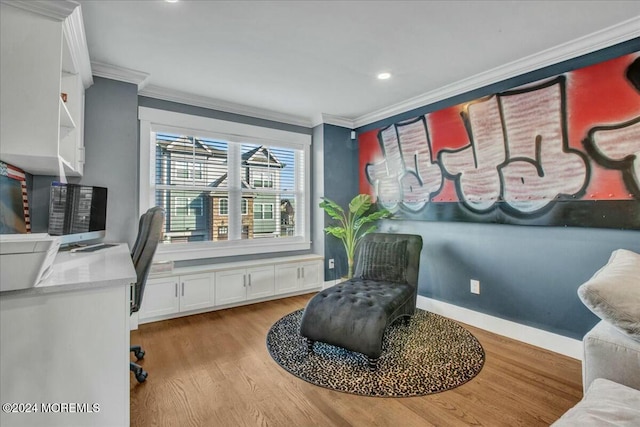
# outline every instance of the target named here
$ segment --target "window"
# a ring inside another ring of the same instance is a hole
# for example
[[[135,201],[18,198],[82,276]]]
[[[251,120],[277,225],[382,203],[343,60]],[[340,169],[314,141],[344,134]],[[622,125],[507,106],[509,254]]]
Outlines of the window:
[[[177,260],[309,249],[309,167],[310,135],[140,107],[140,211],[154,205],[164,206],[167,217],[163,241],[158,250],[156,258]]]
[[[273,205],[271,204],[263,204],[263,218],[261,218],[265,220],[269,220],[273,219]]]
[[[176,161],[175,164],[176,174],[175,174],[177,178],[185,180],[202,179],[202,164],[190,162]]]
[[[274,184],[273,180],[275,175],[271,173],[257,172],[254,176],[253,183],[253,188],[273,188]]]
[[[202,164],[200,163],[188,162],[176,160],[175,163],[175,177],[182,180],[189,181],[194,179],[198,179],[198,180],[203,178],[202,169]]]
[[[203,213],[202,198],[198,197],[196,198],[180,196],[175,196],[172,204],[173,212],[172,212],[174,216],[202,216]]]
[[[218,212],[219,210],[219,215],[223,216],[227,216],[228,214],[229,209],[228,204],[228,199],[224,198],[219,200],[219,207]]]
[[[218,226],[217,236],[218,240],[227,240],[228,236],[228,227],[224,226],[220,226],[219,228]]]
[[[219,214],[224,216],[228,215],[228,199],[222,199],[220,200],[219,209]],[[243,215],[247,215],[248,211],[248,202],[246,199],[242,199],[241,202],[241,214]]]
[[[175,174],[176,178],[183,179],[188,179],[189,177],[190,170],[187,162],[180,161],[176,161],[174,166],[175,168]]]
[[[271,220],[274,218],[273,213],[273,204],[267,204],[263,203],[261,204],[254,204],[254,219],[261,220]]]

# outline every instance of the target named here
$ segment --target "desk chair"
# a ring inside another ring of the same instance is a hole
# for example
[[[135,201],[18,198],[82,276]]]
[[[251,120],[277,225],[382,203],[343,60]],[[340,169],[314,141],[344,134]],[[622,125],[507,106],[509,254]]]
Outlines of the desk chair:
[[[164,216],[164,210],[160,207],[153,207],[140,217],[138,234],[131,253],[132,260],[136,271],[137,280],[134,286],[134,295],[131,305],[130,313],[138,312],[141,305],[146,281],[151,265],[152,260],[163,232]],[[136,363],[130,362],[130,371],[134,372],[137,381],[141,383],[146,380],[148,373],[141,366]],[[141,346],[135,345],[129,347],[136,357],[137,361],[143,358],[145,353]]]

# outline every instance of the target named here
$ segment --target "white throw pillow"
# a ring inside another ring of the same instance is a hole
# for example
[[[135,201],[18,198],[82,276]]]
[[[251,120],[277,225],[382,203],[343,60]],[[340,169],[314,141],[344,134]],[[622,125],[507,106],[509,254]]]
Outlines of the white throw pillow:
[[[627,335],[636,340],[640,341],[640,254],[624,249],[618,249],[613,252],[607,264],[599,270],[586,282],[578,288],[578,294],[583,303],[593,312],[602,319],[608,322]]]

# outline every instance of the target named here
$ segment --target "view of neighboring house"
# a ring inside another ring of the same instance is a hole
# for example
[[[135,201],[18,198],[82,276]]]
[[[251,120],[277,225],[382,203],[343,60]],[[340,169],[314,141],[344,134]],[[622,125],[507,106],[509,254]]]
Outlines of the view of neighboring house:
[[[166,210],[165,241],[170,242],[216,241],[229,239],[229,215],[232,210],[229,204],[229,155],[227,143],[194,137],[163,134],[157,134],[156,139],[156,203]],[[241,165],[241,198],[240,202],[241,228],[241,239],[248,239],[292,235],[294,227],[294,208],[291,200],[282,196],[283,184],[282,171],[286,164],[281,162],[271,149],[261,145],[242,144]]]

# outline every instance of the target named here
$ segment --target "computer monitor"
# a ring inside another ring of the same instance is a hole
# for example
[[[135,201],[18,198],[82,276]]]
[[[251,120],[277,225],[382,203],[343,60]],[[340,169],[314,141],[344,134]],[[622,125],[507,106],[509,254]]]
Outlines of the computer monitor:
[[[107,188],[101,187],[53,182],[50,189],[49,220],[48,233],[53,236],[61,236],[61,245],[66,245],[100,239],[105,237],[106,232]]]

